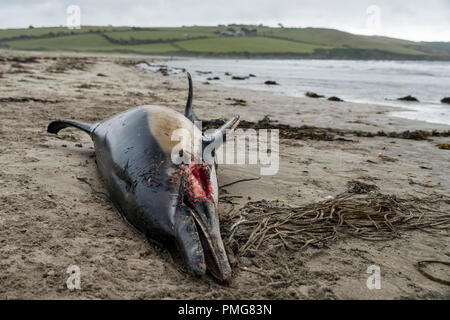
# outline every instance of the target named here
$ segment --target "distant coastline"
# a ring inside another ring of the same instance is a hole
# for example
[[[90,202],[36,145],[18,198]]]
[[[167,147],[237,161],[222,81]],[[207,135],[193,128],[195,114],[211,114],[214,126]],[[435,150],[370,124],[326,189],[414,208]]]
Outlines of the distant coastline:
[[[152,28],[83,26],[79,29],[72,30],[62,27],[15,29],[0,29],[0,48],[5,49],[33,51],[56,51],[79,52],[120,53],[205,58],[273,59],[324,59],[347,60],[400,60],[423,61],[450,61],[450,42],[416,42],[385,37],[357,35],[332,29],[312,28],[273,28],[261,26],[241,25],[227,25],[229,26],[206,27]]]

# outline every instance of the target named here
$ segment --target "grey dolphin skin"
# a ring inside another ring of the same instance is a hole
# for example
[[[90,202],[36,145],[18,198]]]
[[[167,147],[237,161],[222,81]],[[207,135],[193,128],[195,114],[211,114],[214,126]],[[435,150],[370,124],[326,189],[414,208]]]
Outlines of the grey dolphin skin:
[[[217,213],[218,191],[214,154],[210,162],[198,156],[213,144],[216,149],[235,128],[239,121],[239,117],[235,116],[209,136],[204,136],[195,123],[198,119],[192,108],[193,91],[191,78],[188,73],[189,87],[189,95],[184,115],[166,107],[153,105],[135,107],[110,118],[91,125],[69,120],[54,121],[49,124],[47,132],[57,134],[62,128],[75,127],[88,133],[94,142],[97,166],[109,192],[110,198],[121,214],[135,227],[148,237],[161,243],[173,240],[183,255],[191,271],[196,275],[204,275],[207,269],[217,280],[226,282],[230,280],[231,270],[220,233],[219,220]]]

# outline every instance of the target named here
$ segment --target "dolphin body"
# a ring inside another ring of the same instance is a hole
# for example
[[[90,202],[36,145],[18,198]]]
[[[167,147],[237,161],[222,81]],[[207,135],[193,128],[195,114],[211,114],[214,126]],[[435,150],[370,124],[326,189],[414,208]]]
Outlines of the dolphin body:
[[[192,108],[193,87],[191,77],[188,73],[189,87],[189,95],[184,115],[166,107],[153,105],[135,107],[105,120],[90,125],[70,120],[58,120],[50,123],[47,132],[57,134],[62,128],[75,127],[88,133],[94,142],[97,166],[109,192],[110,198],[118,210],[131,224],[150,238],[159,242],[174,241],[184,257],[193,274],[201,276],[208,270],[219,281],[228,281],[231,276],[231,270],[220,233],[219,220],[217,213],[218,199],[218,191],[215,161],[200,159],[196,156],[207,148],[213,149],[219,147],[226,137],[238,125],[239,117],[235,116],[209,136],[204,136],[194,123],[198,119]],[[177,134],[179,139],[174,141],[173,136]]]

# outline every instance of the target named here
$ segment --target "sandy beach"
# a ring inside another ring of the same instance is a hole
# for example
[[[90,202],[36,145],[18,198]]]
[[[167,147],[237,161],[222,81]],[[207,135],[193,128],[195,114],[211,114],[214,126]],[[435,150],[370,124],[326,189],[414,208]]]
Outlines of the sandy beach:
[[[416,270],[415,264],[422,260],[450,261],[450,236],[417,230],[401,233],[398,238],[388,241],[365,241],[351,236],[339,239],[322,248],[308,246],[301,250],[270,250],[259,256],[238,256],[229,251],[234,280],[228,285],[220,285],[209,275],[199,279],[185,272],[168,252],[151,244],[120,217],[109,200],[102,195],[105,190],[96,168],[93,145],[88,135],[72,129],[64,130],[57,136],[46,133],[47,124],[53,119],[72,119],[93,123],[135,106],[147,104],[164,105],[183,112],[187,95],[186,74],[164,73],[135,67],[136,62],[156,59],[143,56],[0,51],[0,299],[278,299],[450,299],[449,287],[426,278]],[[450,137],[434,137],[424,140],[346,135],[344,140],[280,139],[280,171],[275,175],[222,188],[222,195],[233,196],[236,212],[250,201],[274,200],[293,206],[322,201],[346,191],[348,182],[354,180],[376,185],[383,194],[422,197],[432,193],[450,195],[450,151],[438,148],[436,144],[450,143]],[[267,92],[228,88],[198,82],[193,73],[195,110],[200,119],[226,119],[238,113],[243,120],[256,122],[268,114],[270,119],[293,126],[305,125],[374,132],[399,132],[407,130],[450,130],[448,126],[393,117],[390,113],[399,109],[381,106],[282,96]],[[219,184],[224,185],[240,179],[260,177],[259,166],[221,165],[218,172]],[[72,291],[66,288],[67,267],[75,264],[81,268],[81,290]],[[366,285],[369,265],[378,265],[381,271],[381,289],[369,290]],[[230,214],[230,205],[223,203],[219,212],[222,221]],[[228,98],[246,100],[246,106],[234,105]],[[229,235],[228,224],[224,223],[221,232]],[[440,209],[449,211],[448,202]]]

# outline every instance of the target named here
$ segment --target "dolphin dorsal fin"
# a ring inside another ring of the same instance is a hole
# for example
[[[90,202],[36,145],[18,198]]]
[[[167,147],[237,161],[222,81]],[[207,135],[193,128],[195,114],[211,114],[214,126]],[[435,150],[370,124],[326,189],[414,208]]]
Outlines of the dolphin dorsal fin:
[[[192,78],[189,72],[187,72],[188,79],[189,85],[189,92],[186,106],[185,110],[184,115],[195,124],[196,122],[200,121],[196,115],[193,109],[192,103],[193,99],[193,87]]]

